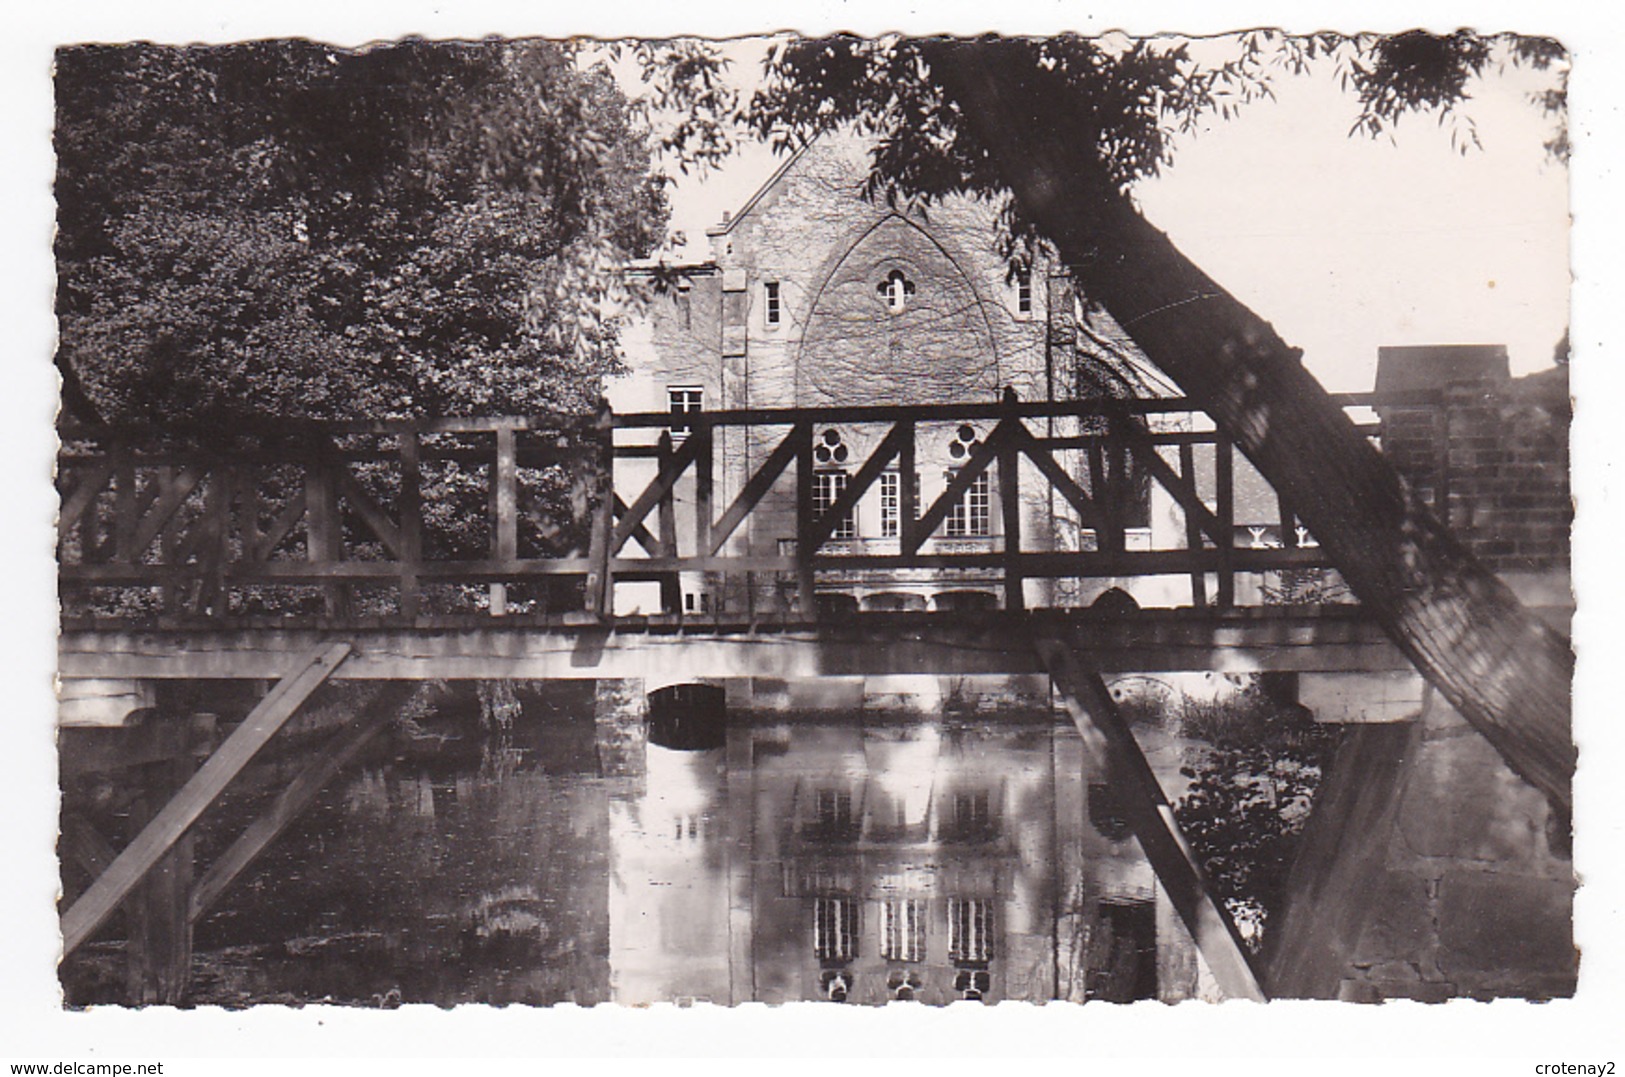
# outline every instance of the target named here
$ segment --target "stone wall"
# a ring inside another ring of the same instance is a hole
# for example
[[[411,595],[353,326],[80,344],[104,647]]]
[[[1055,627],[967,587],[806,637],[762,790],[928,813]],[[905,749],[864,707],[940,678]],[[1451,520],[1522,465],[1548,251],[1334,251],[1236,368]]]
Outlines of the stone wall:
[[[1568,437],[1571,410],[1565,366],[1514,380],[1509,375],[1502,347],[1382,348],[1377,383],[1378,392],[1433,390],[1442,394],[1444,406],[1380,407],[1383,451],[1421,495],[1438,507],[1442,498],[1448,525],[1487,566],[1498,572],[1538,572],[1569,567],[1569,526],[1572,519]]]
[[[1543,999],[1573,995],[1578,961],[1572,938],[1573,870],[1568,856],[1568,820],[1556,817],[1542,795],[1511,772],[1488,742],[1430,690],[1415,721],[1352,728],[1319,795],[1290,878],[1285,908],[1266,936],[1266,989],[1275,997],[1364,1001],[1515,997]]]

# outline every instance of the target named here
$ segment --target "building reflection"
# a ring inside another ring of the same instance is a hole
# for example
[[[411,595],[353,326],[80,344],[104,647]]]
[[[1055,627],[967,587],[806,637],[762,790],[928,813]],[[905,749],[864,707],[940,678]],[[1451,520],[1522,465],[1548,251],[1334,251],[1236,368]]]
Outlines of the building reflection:
[[[821,1000],[863,1003],[1182,998],[1211,993],[1204,969],[1115,805],[1110,778],[1088,759],[1075,732],[1043,721],[919,722],[797,721],[733,722],[720,749],[681,750],[650,743],[641,790],[611,803],[610,962],[614,998],[623,1003],[705,1000],[719,1002]]]

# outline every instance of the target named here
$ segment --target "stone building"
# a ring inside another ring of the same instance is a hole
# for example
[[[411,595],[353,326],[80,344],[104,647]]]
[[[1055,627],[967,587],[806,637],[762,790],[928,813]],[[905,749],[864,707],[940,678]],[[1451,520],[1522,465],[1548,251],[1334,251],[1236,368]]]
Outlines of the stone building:
[[[741,208],[708,231],[712,255],[704,261],[663,267],[663,282],[626,338],[630,372],[609,385],[610,403],[621,413],[993,403],[1008,389],[1025,402],[1159,393],[1160,385],[1136,347],[1109,318],[1077,296],[1069,276],[1041,254],[1029,268],[1016,270],[998,248],[995,203],[965,196],[915,208],[864,196],[868,144],[855,136],[828,135],[792,155]],[[992,609],[1003,601],[998,571],[938,570],[819,572],[819,604],[837,609]],[[900,474],[885,472],[819,551],[824,554],[890,554],[899,549]],[[974,483],[920,552],[970,554],[1000,552],[1004,537],[996,480],[991,469]],[[884,423],[832,422],[815,429],[814,509],[829,506],[887,431]],[[994,423],[945,421],[917,424],[918,506],[933,502]],[[1092,537],[1039,473],[1024,461],[1021,477],[1023,550],[1081,549]],[[1133,474],[1120,497],[1126,549],[1178,548],[1185,539],[1183,514],[1145,475]],[[1188,605],[1189,581],[1172,578],[1027,580],[1028,605],[1083,605],[1115,585],[1131,592],[1142,605]],[[732,556],[779,557],[794,551],[795,509],[792,467],[735,534],[725,552]],[[785,608],[795,601],[789,578],[717,579],[692,574],[681,582],[685,610]],[[787,426],[721,430],[717,438],[719,503],[726,506],[784,436]],[[1274,494],[1239,458],[1235,473],[1237,541],[1245,546],[1276,530]],[[652,612],[658,601],[655,585],[633,585],[617,598],[622,612]],[[654,474],[654,460],[618,463],[617,483],[636,488]],[[678,488],[675,520],[679,534],[692,533],[692,489]],[[1091,485],[1081,451],[1061,451],[1059,458],[1085,488]],[[1061,436],[1082,432],[1055,418],[1041,432]],[[1212,497],[1211,460],[1197,482]],[[637,267],[633,277],[653,278],[654,267]],[[674,441],[687,432],[674,423]]]
[[[1009,386],[1023,400],[1066,399],[1075,389],[1076,306],[1069,282],[1044,261],[1015,275],[995,246],[995,205],[968,198],[912,209],[862,197],[868,146],[857,138],[828,136],[790,157],[752,198],[710,231],[711,258],[672,268],[674,281],[627,339],[631,373],[611,386],[610,399],[618,411],[991,403]],[[907,609],[982,607],[998,603],[996,575],[925,572],[824,574],[819,580],[820,601],[844,608]],[[814,500],[819,509],[831,503],[886,430],[878,424],[847,423],[814,430],[817,460]],[[822,552],[894,552],[898,540],[899,474],[884,474]],[[990,474],[976,481],[924,552],[992,552],[1000,547],[1001,520]],[[917,434],[921,505],[930,504],[991,423],[922,423]],[[729,553],[771,556],[793,551],[794,496],[785,482],[747,520]],[[786,431],[770,427],[722,432],[718,476],[725,499],[734,495]],[[707,609],[717,602],[789,602],[786,581],[759,581],[755,591],[697,578],[682,581],[686,608]],[[1054,528],[1035,473],[1023,526],[1042,543]],[[679,492],[679,530],[691,508]]]

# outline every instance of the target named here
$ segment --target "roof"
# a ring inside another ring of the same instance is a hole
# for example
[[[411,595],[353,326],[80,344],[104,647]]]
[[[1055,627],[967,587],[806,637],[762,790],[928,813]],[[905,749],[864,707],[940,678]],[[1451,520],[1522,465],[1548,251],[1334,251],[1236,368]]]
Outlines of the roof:
[[[1505,345],[1454,345],[1380,346],[1375,388],[1378,393],[1396,393],[1432,389],[1453,382],[1506,382],[1510,376],[1508,356]]]
[[[721,222],[708,228],[705,232],[709,238],[727,234],[763,200],[769,192],[789,170],[809,150],[813,140],[809,140],[791,154],[741,207],[738,211]]]

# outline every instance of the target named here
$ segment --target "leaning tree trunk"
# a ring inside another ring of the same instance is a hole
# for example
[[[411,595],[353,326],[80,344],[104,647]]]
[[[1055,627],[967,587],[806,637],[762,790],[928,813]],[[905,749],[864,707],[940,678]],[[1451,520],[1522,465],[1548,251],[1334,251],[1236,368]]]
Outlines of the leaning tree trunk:
[[[1128,198],[1093,179],[1103,174],[1088,138],[1067,138],[1089,128],[1066,122],[1067,103],[1038,93],[987,44],[963,44],[942,55],[934,70],[980,140],[987,146],[1022,210],[1045,233],[1090,299],[1099,302],[1157,365],[1206,411],[1290,504],[1324,549],[1358,599],[1429,682],[1498,750],[1509,766],[1567,812],[1576,753],[1569,724],[1573,655],[1567,640],[1526,610],[1506,586],[1463,547],[1361,434],[1270,325],[1218,286],[1137,212]]]

